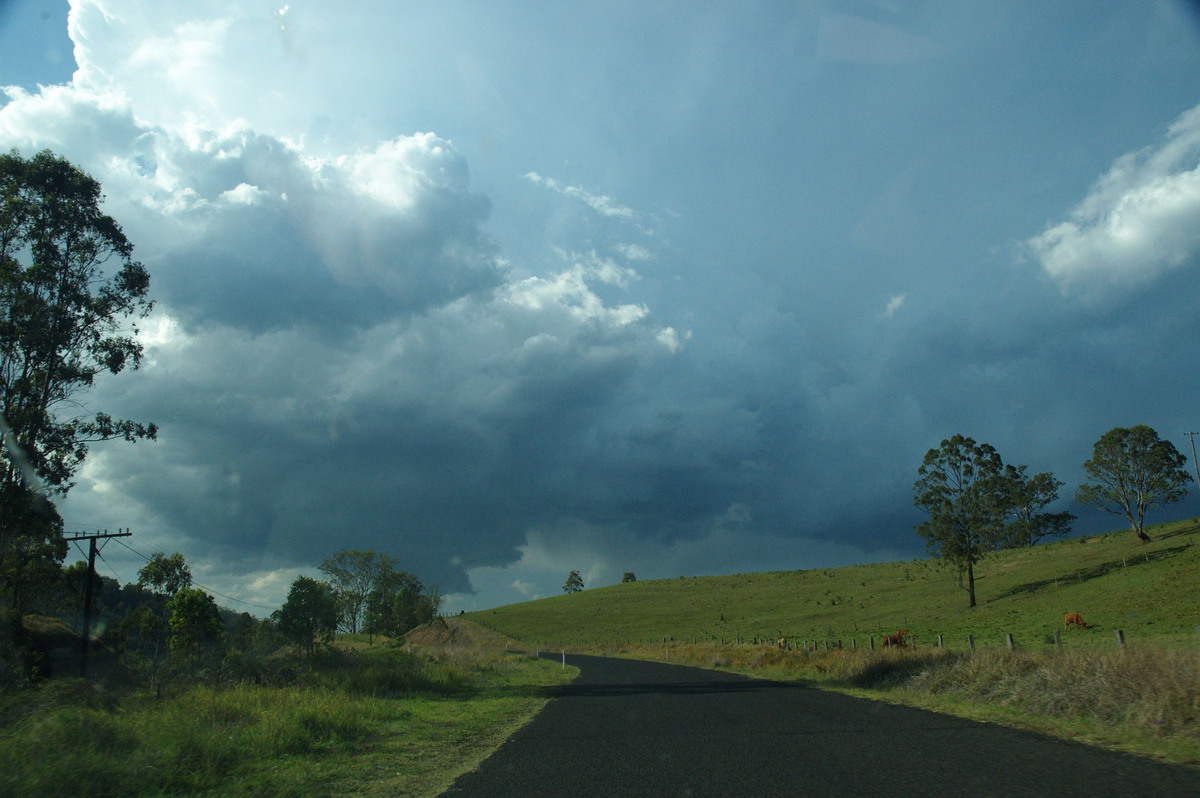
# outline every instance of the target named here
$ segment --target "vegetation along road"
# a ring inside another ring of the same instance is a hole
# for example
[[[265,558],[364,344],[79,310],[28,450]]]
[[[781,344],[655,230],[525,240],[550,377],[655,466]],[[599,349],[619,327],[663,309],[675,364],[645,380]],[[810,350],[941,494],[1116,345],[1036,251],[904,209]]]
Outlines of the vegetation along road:
[[[794,685],[675,665],[571,654],[567,661],[581,670],[578,678],[476,770],[459,778],[445,795],[450,796],[658,796],[818,796],[913,795],[1002,796],[1176,796],[1200,794],[1200,772],[1021,731]]]

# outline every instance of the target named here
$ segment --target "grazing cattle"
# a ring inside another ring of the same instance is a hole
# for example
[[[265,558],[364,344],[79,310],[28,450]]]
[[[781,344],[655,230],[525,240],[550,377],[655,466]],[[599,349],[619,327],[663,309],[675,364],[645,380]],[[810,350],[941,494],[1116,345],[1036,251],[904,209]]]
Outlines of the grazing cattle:
[[[903,629],[894,634],[885,635],[882,642],[882,647],[906,647],[906,642],[905,638],[909,634],[909,630]]]
[[[1085,629],[1089,627],[1083,620],[1079,612],[1069,612],[1064,615],[1064,629],[1068,629],[1073,624],[1079,628]]]
[[[786,637],[782,637],[777,640],[777,647],[782,650],[788,650],[788,645]]]

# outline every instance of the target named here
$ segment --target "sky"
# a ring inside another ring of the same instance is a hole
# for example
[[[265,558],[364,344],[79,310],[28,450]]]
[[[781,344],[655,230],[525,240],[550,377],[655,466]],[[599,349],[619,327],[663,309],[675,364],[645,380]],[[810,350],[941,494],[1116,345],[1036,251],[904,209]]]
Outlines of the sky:
[[[572,569],[591,587],[638,579],[825,567],[926,557],[912,485],[925,452],[956,433],[994,445],[1006,462],[1056,474],[1079,533],[1108,531],[1126,522],[1072,503],[1094,442],[1112,427],[1149,424],[1192,459],[1187,431],[1200,431],[1200,13],[1184,0],[964,3],[955,0],[766,2],[410,2],[11,0],[0,3],[0,148],[56,151],[93,175],[151,277],[152,315],[142,323],[143,366],[98,382],[80,407],[159,424],[157,442],[96,444],[60,510],[70,532],[132,530],[103,549],[101,573],[128,583],[151,551],[180,552],[222,605],[263,616],[281,604],[292,581],[340,549],[377,549],[440,590],[450,613],[557,595]],[[1197,494],[1153,514],[1150,522],[1200,515]]]

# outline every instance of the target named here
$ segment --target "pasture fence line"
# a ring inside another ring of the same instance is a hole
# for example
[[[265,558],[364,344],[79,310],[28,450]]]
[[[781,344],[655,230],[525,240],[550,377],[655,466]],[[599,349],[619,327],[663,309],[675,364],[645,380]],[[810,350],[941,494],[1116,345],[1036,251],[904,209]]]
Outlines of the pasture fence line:
[[[870,634],[862,642],[857,636],[847,639],[792,637],[781,634],[777,636],[747,636],[735,635],[728,638],[709,635],[705,636],[689,635],[677,637],[673,635],[659,635],[639,640],[610,641],[610,645],[660,645],[663,650],[663,659],[670,660],[670,645],[758,646],[815,653],[842,650],[877,650],[876,637]],[[1027,633],[1023,639],[1016,633],[1004,632],[979,635],[968,633],[961,639],[972,654],[988,640],[994,640],[1009,651],[1031,650],[1030,640],[1041,635]],[[577,646],[604,645],[583,640],[570,641],[536,641],[535,655],[550,651],[559,652]],[[904,647],[918,648],[923,647],[949,648],[946,633],[934,633],[935,642],[930,646],[922,646],[919,635],[906,635]],[[1067,647],[1063,630],[1055,629],[1041,639],[1041,643],[1061,652]],[[1126,647],[1126,632],[1122,629],[1113,629],[1113,645],[1119,648]],[[1196,634],[1200,639],[1200,623],[1193,626]]]
[[[784,635],[777,637],[735,635],[729,638],[713,636],[683,636],[663,635],[643,640],[647,643],[661,645],[664,650],[664,658],[668,658],[670,644],[689,645],[711,644],[719,646],[759,646],[817,653],[825,653],[838,650],[877,650],[876,636],[867,636],[863,642],[857,636],[848,639],[791,637]],[[983,636],[968,632],[962,639],[968,650],[973,653],[988,640],[995,640],[1009,651],[1028,650],[1031,646],[1029,633],[1023,638],[1012,632],[1003,632]],[[1041,639],[1041,644],[1051,646],[1058,651],[1063,651],[1066,645],[1062,629],[1056,629]],[[1126,632],[1122,629],[1113,629],[1113,644],[1120,648],[1126,647]],[[929,647],[948,648],[946,633],[935,633],[935,642]],[[906,635],[905,647],[923,647],[917,635]],[[1200,623],[1193,628],[1200,638]],[[627,640],[626,644],[635,644],[636,641]]]

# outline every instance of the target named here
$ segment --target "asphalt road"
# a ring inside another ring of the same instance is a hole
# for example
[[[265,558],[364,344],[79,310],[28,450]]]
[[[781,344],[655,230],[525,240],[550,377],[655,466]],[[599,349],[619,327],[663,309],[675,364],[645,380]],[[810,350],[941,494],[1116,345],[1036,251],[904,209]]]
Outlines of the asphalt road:
[[[580,668],[580,675],[476,770],[459,778],[444,796],[491,798],[670,796],[1052,796],[1162,796],[1177,798],[1200,796],[1200,772],[998,726],[796,686],[683,666],[568,654],[567,662]]]

